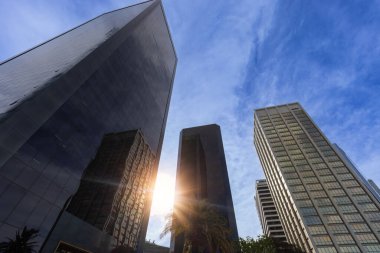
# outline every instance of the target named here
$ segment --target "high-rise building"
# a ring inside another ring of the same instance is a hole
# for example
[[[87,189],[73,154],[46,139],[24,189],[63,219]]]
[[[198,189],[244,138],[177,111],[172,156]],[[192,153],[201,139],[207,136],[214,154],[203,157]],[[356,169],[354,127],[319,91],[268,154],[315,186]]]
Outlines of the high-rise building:
[[[380,252],[380,206],[365,184],[351,170],[345,159],[340,153],[335,151],[332,145],[326,137],[298,103],[282,105],[255,110],[254,141],[271,192],[289,242],[298,246],[306,252],[332,253],[337,252]]]
[[[380,203],[380,195],[377,193],[375,188],[371,185],[370,181],[366,179],[358,169],[356,165],[353,162],[347,155],[342,148],[341,148],[336,144],[335,143],[331,145],[334,148],[335,152],[340,154],[345,163],[348,167],[347,168],[355,175],[356,175],[357,180],[361,180],[361,183],[365,185],[367,188]]]
[[[277,241],[286,241],[286,237],[274,201],[272,197],[266,180],[262,179],[256,181],[256,194],[255,198],[257,211],[259,215],[260,220],[263,231],[263,234],[269,237],[273,238]]]
[[[174,207],[174,212],[181,209],[181,207],[192,201],[205,200],[216,208],[220,215],[226,219],[227,227],[231,229],[231,239],[238,240],[238,235],[231,193],[220,128],[217,124],[208,125],[184,129],[181,131],[178,160],[176,182],[176,197]],[[183,252],[184,240],[183,236],[171,237],[171,252],[179,253]],[[190,221],[191,223],[191,216],[189,216]]]
[[[70,196],[75,194],[79,186],[82,174],[96,156],[103,137],[106,133],[116,133],[139,129],[150,149],[151,155],[156,158],[152,168],[152,180],[155,180],[165,128],[177,60],[161,2],[152,0],[104,14],[0,64],[0,241],[15,237],[15,232],[25,226],[39,230],[37,251],[45,240]],[[148,197],[142,216],[138,252],[142,252],[149,216],[151,201]],[[92,227],[97,227],[85,222]]]
[[[148,199],[153,191],[153,177],[155,157],[139,130],[105,135],[95,158],[84,171],[79,188],[70,201],[67,208],[60,216],[43,247],[43,252],[52,252],[59,245],[56,253],[60,250],[62,243],[70,245],[93,252],[105,252],[117,247],[122,246],[136,250],[142,232],[143,218]],[[93,225],[91,237],[98,238],[106,233],[109,240],[105,243],[97,245],[96,241],[81,237],[84,233],[87,238],[89,233],[84,222]]]
[[[380,190],[378,186],[376,184],[372,179],[368,179],[368,182],[371,186],[374,191],[374,195],[375,193],[378,197],[379,200],[380,198]]]

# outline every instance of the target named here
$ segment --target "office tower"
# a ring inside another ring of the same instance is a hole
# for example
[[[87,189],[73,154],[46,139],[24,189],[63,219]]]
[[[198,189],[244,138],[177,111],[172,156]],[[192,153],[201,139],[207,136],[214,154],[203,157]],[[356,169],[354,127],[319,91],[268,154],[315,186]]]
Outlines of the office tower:
[[[57,219],[69,197],[75,194],[79,186],[82,174],[96,155],[104,134],[115,133],[139,129],[156,160],[153,169],[152,181],[155,179],[165,128],[177,59],[160,1],[148,1],[104,14],[15,57],[0,64],[0,88],[1,92],[0,111],[0,241],[4,241],[6,237],[14,237],[16,231],[26,226],[39,230],[38,245],[41,246]],[[148,197],[145,207],[138,246],[138,253],[142,251],[149,215],[151,201]]]
[[[335,143],[331,145],[334,149],[336,153],[339,153],[347,166],[348,169],[355,175],[356,175],[357,180],[361,181],[361,183],[365,185],[367,188],[380,203],[380,196],[376,191],[376,190],[367,179],[363,176],[355,165],[352,161],[347,155],[342,148],[341,148],[336,144]]]
[[[282,105],[255,110],[254,137],[254,143],[264,170],[267,181],[284,228],[287,239],[291,243],[297,245],[307,252],[380,252],[379,236],[380,222],[379,204],[367,188],[350,169],[345,159],[335,151],[330,142],[298,103]]]
[[[262,179],[256,181],[256,194],[255,198],[257,211],[259,215],[260,220],[263,231],[263,234],[269,237],[273,238],[277,241],[286,241],[285,233],[282,226],[281,221],[275,206],[274,201],[272,197],[266,180]]]
[[[179,150],[176,181],[176,197],[174,207],[174,212],[190,202],[201,200],[205,200],[217,208],[220,215],[225,218],[227,225],[231,230],[231,239],[238,240],[238,235],[233,205],[231,193],[220,128],[217,124],[208,125],[184,129],[181,131],[180,138]],[[183,236],[171,237],[171,252],[182,253],[184,242]],[[191,216],[186,218],[191,220]]]
[[[95,158],[84,171],[79,188],[72,198],[67,208],[59,218],[43,248],[43,252],[51,252],[58,246],[57,252],[59,252],[63,242],[86,250],[104,252],[121,245],[136,250],[142,230],[143,213],[146,207],[146,201],[153,191],[153,177],[155,157],[139,130],[105,135]],[[100,238],[103,230],[108,236],[108,242],[97,245],[96,240],[87,239],[88,235],[93,238]],[[94,228],[89,233],[84,222],[91,224]],[[85,239],[80,235],[86,235]]]
[[[369,184],[372,188],[374,192],[374,193],[377,197],[380,202],[379,198],[380,200],[380,190],[379,188],[373,180],[369,179],[368,178],[368,182]]]

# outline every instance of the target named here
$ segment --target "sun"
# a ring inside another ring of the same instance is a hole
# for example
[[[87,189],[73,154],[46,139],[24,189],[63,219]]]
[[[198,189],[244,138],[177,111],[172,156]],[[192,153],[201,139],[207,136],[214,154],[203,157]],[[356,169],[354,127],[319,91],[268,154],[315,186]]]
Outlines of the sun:
[[[151,215],[165,215],[171,212],[173,208],[175,192],[175,178],[167,173],[162,173],[158,172],[153,195],[153,199],[151,211]]]

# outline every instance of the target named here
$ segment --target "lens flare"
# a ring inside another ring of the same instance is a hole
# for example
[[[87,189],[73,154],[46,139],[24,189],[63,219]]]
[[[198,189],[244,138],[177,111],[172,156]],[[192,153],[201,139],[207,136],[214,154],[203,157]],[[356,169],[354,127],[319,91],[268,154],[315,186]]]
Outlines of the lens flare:
[[[151,211],[151,215],[165,215],[171,212],[173,208],[175,191],[175,180],[174,176],[172,176],[166,173],[162,173],[158,172],[153,195],[153,199]]]

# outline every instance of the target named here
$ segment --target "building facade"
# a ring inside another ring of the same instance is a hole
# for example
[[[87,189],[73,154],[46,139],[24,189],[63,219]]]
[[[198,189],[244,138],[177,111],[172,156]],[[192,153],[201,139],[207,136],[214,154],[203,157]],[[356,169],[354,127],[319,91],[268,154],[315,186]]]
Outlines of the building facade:
[[[371,179],[368,179],[368,182],[371,186],[374,192],[374,193],[378,198],[379,200],[380,198],[380,190],[376,183]]]
[[[65,209],[66,216],[74,215],[78,219],[91,225],[97,229],[99,234],[107,233],[112,239],[106,244],[99,246],[91,241],[80,238],[81,230],[82,226],[71,225],[73,219],[59,219],[43,247],[43,252],[53,252],[60,241],[94,252],[97,251],[102,252],[109,251],[119,246],[124,246],[136,250],[142,230],[144,214],[148,198],[152,198],[153,186],[153,177],[155,157],[150,148],[146,143],[140,131],[127,131],[127,132],[108,134],[104,137],[96,155],[84,172],[78,190],[73,196]],[[68,230],[74,228],[72,232]]]
[[[266,179],[256,180],[256,195],[255,197],[256,207],[260,220],[263,232],[263,234],[276,240],[277,241],[286,241],[285,233],[281,223],[281,220],[277,211],[274,201],[270,192]]]
[[[337,252],[380,252],[380,205],[366,186],[351,170],[350,166],[342,155],[335,150],[327,138],[298,103],[284,105],[265,108],[256,110],[254,116],[254,142],[271,192],[289,242],[298,246],[306,252],[332,253]]]
[[[231,230],[231,239],[238,240],[238,235],[233,204],[223,146],[222,138],[220,128],[217,124],[209,125],[183,129],[180,135],[180,140],[176,181],[176,195],[174,207],[174,212],[181,212],[181,207],[194,201],[204,200],[216,207],[219,214],[224,217],[227,223],[227,227]],[[172,236],[170,252],[183,253],[184,239],[182,236]],[[187,217],[191,223],[191,216]],[[187,214],[186,209],[184,214]]]
[[[1,92],[0,111],[0,241],[14,237],[16,231],[25,227],[39,229],[38,250],[47,237],[69,198],[75,194],[80,184],[82,174],[97,154],[98,149],[105,134],[140,129],[146,143],[155,159],[152,169],[152,180],[155,180],[165,128],[177,60],[161,2],[157,1],[148,1],[133,6],[106,13],[13,58],[0,64],[0,88]],[[138,251],[142,252],[149,215],[151,201],[148,197],[144,210],[138,247]],[[88,225],[88,231],[98,227],[79,219]]]

